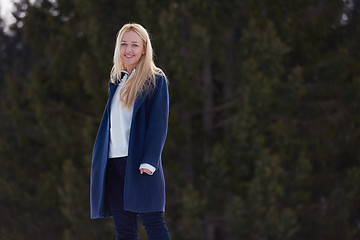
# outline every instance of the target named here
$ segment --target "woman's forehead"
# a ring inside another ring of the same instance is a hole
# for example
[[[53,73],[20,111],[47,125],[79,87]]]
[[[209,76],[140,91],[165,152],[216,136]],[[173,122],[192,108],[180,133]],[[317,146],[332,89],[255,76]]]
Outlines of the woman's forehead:
[[[125,32],[122,37],[121,41],[132,42],[141,42],[142,40],[142,39],[139,34],[138,34],[135,32],[131,30],[126,32]]]

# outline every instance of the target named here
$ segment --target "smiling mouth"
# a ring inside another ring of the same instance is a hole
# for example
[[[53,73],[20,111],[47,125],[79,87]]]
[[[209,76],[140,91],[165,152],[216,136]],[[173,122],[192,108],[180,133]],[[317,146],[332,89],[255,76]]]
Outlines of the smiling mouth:
[[[130,58],[134,56],[132,55],[125,55],[126,58]]]

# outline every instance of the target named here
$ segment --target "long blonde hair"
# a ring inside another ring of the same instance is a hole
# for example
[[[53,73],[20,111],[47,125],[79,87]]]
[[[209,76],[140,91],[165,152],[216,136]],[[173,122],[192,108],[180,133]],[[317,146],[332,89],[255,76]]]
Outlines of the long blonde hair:
[[[124,34],[129,31],[133,31],[141,37],[143,41],[143,46],[145,50],[145,54],[141,56],[141,57],[136,67],[136,70],[132,76],[126,81],[125,86],[121,89],[120,94],[120,100],[124,105],[126,107],[130,108],[137,98],[141,92],[148,90],[152,86],[156,86],[156,76],[161,75],[165,76],[162,70],[155,65],[153,58],[153,50],[151,44],[149,35],[147,31],[144,27],[139,24],[133,23],[128,23],[123,26],[118,33],[115,48],[113,59],[113,66],[110,75],[110,81],[115,83],[116,79],[120,79],[121,73],[122,70],[126,70],[126,67],[120,56],[121,41]]]

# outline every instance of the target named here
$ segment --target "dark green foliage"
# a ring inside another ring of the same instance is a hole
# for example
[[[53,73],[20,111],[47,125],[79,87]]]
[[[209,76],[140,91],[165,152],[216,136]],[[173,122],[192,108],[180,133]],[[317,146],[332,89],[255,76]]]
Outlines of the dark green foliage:
[[[148,1],[80,0],[36,1],[32,4],[25,0],[17,2],[14,15],[18,21],[10,27],[12,34],[7,36],[0,18],[0,136],[0,239],[40,239],[112,239],[114,235],[111,219],[89,220],[89,181],[92,147],[108,93],[107,87],[116,35],[121,26],[128,22],[139,22],[149,30],[156,55],[154,60],[166,73],[170,82],[170,115],[168,136],[163,155],[163,160],[167,187],[167,206],[166,219],[173,239],[196,240],[235,239],[268,240],[284,239],[331,240],[360,238],[360,187],[359,153],[360,137],[360,55],[358,49],[360,38],[360,1],[268,0],[255,1],[245,0],[213,1],[190,0],[184,1]],[[139,239],[146,239],[144,229],[140,228]]]

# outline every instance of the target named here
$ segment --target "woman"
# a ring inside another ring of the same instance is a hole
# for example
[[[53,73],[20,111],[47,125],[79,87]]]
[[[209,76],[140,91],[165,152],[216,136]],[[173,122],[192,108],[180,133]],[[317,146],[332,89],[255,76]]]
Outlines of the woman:
[[[151,43],[147,31],[140,24],[126,24],[120,30],[117,37],[113,60],[114,64],[111,72],[109,85],[110,93],[94,145],[92,162],[90,199],[91,205],[91,218],[113,217],[116,234],[116,239],[137,239],[137,215],[139,215],[149,238],[155,240],[170,239],[163,215],[165,208],[165,187],[161,156],[167,132],[169,103],[168,94],[167,80],[162,70],[156,67],[153,60],[153,53]]]

